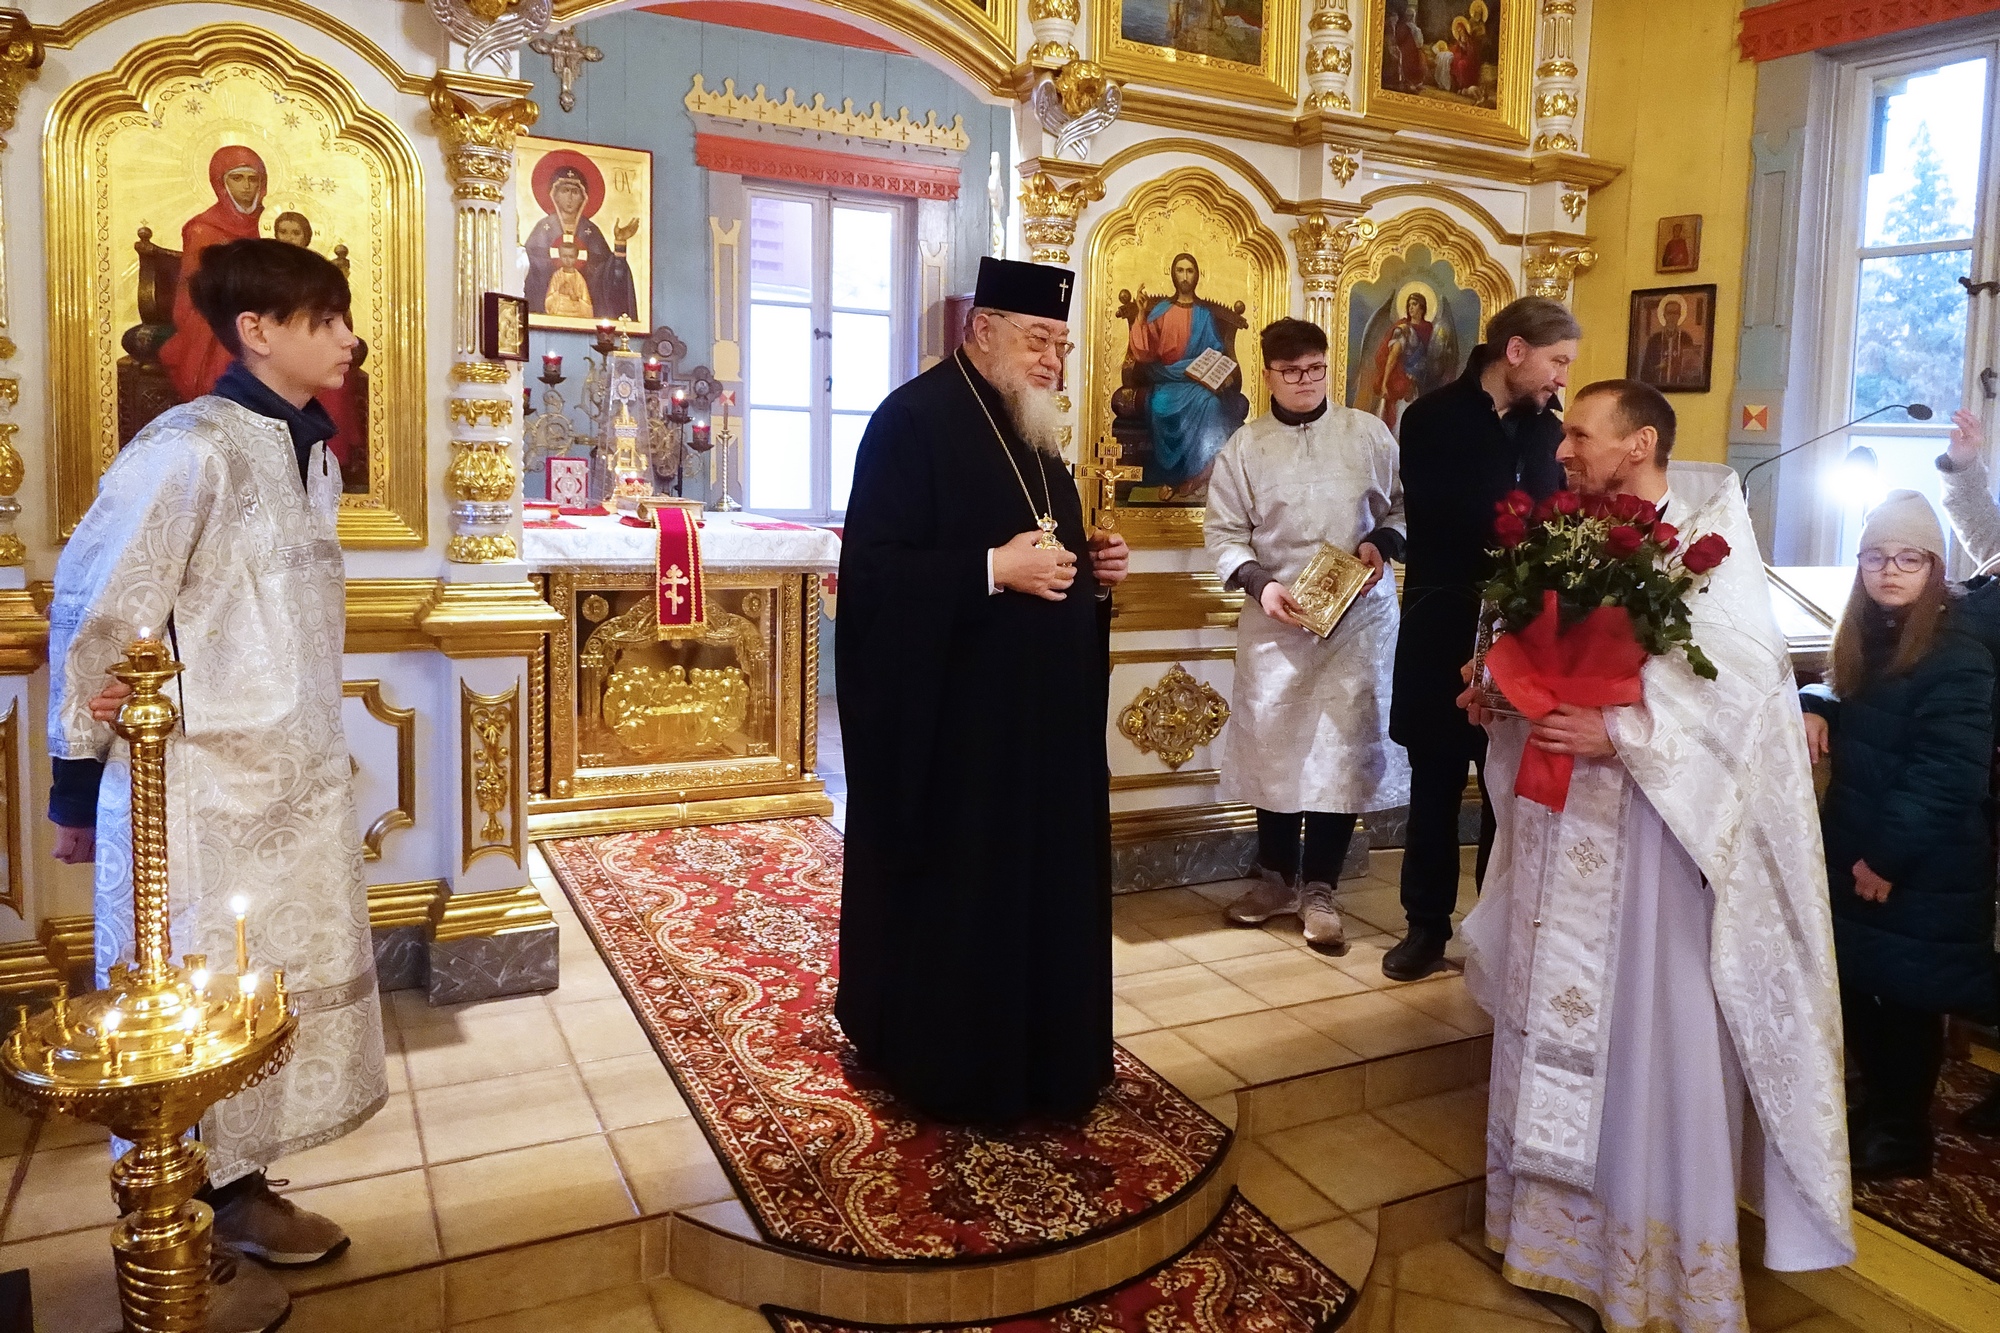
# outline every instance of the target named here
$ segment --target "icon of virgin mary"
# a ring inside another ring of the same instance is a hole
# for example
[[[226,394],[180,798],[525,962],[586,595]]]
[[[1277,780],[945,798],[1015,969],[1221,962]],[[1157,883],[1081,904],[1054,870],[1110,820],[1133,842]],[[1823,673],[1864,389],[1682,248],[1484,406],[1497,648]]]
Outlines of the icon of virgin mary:
[[[550,151],[537,163],[530,180],[534,196],[546,215],[532,228],[526,243],[528,268],[525,290],[531,313],[570,318],[637,319],[637,303],[633,275],[626,256],[626,245],[641,225],[638,218],[615,223],[613,240],[609,243],[593,219],[605,201],[605,185],[599,167],[582,153],[566,149]]]
[[[258,238],[268,178],[262,157],[246,146],[223,146],[212,155],[208,169],[209,184],[216,197],[216,203],[183,224],[180,276],[173,303],[173,333],[158,354],[180,401],[187,402],[208,392],[232,360],[230,352],[217,340],[189,297],[189,282],[200,267],[202,253],[210,247],[240,239]]]

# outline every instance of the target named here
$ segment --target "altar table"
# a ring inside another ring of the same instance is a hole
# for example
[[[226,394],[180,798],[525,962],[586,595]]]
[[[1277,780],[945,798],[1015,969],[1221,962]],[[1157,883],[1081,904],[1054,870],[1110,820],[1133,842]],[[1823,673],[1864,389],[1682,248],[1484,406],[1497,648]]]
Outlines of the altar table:
[[[837,571],[840,545],[833,531],[747,513],[704,513],[700,533],[708,597],[707,631],[696,639],[658,640],[654,532],[604,515],[567,515],[532,506],[522,543],[535,586],[564,619],[531,667],[529,825],[538,837],[832,812],[832,806],[815,771],[821,577]]]

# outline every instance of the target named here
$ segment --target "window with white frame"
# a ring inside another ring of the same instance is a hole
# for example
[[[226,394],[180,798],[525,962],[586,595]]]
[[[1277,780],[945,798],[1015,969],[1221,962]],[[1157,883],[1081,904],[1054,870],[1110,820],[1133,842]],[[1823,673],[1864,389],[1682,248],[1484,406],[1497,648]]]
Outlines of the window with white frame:
[[[845,511],[858,445],[872,412],[888,391],[908,378],[915,340],[908,294],[910,217],[905,202],[881,197],[753,186],[749,192],[749,353],[746,367],[745,502],[751,510],[819,521],[836,521]]]
[[[1946,447],[1952,413],[1963,405],[1992,425],[1996,354],[1995,300],[1967,286],[2000,275],[2000,221],[1993,206],[2000,154],[1994,127],[2000,72],[2000,42],[1992,39],[1906,50],[1893,58],[1845,67],[1837,80],[1833,139],[1816,430],[1875,413],[1814,449],[1815,472],[1829,504],[1821,506],[1813,543],[1823,563],[1850,564],[1865,512],[1890,489],[1913,488],[1939,503],[1942,485],[1933,460]],[[1931,409],[1926,421],[1903,409],[1911,403]]]

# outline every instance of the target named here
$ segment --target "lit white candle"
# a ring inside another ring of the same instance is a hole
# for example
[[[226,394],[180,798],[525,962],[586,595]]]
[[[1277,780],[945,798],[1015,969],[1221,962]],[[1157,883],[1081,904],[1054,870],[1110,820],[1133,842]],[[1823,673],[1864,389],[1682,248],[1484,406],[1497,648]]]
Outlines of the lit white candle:
[[[229,905],[235,915],[236,927],[236,969],[239,975],[247,973],[249,969],[249,957],[247,943],[247,913],[249,902],[247,897],[239,894],[232,898]]]

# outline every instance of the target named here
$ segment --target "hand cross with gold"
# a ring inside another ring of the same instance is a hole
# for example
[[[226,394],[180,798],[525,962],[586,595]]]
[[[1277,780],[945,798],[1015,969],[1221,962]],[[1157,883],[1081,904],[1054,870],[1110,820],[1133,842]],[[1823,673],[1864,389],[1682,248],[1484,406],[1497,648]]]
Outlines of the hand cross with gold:
[[[1121,466],[1122,448],[1114,439],[1103,439],[1091,459],[1079,465],[1076,471],[1080,477],[1095,480],[1099,488],[1096,522],[1099,526],[1112,527],[1106,516],[1116,507],[1116,485],[1121,481],[1137,481],[1143,474],[1143,469],[1135,466]]]

